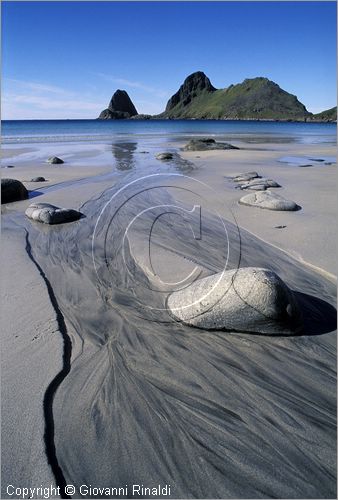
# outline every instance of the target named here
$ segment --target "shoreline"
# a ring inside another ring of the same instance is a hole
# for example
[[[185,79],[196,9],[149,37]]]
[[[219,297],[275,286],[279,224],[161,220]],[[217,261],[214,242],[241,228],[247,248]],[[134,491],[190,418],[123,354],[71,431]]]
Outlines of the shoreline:
[[[287,154],[299,157],[334,156],[335,148],[329,144],[279,143],[246,143],[231,141],[236,145],[240,146],[241,150],[233,151],[188,152],[180,150],[184,143],[168,138],[167,144],[171,150],[176,150],[183,159],[191,162],[196,166],[191,175],[213,187],[217,196],[214,206],[222,206],[224,201],[230,206],[238,220],[240,226],[263,240],[288,252],[300,261],[303,260],[313,266],[323,270],[332,276],[336,276],[334,242],[327,231],[334,223],[335,186],[336,182],[336,164],[303,168],[281,163],[278,160]],[[63,187],[82,185],[87,193],[92,189],[91,182],[99,181],[98,186],[109,185],[110,180],[123,176],[123,172],[116,167],[119,144],[125,145],[119,138],[111,143],[117,145],[116,153],[112,152],[111,144],[55,143],[32,144],[28,147],[16,145],[3,150],[2,164],[6,164],[6,156],[14,163],[13,158],[17,160],[17,166],[13,169],[2,168],[2,177],[12,177],[24,182],[28,189],[37,189],[43,193],[42,198],[48,197],[56,201],[60,195],[67,201],[67,194],[62,195]],[[241,206],[237,202],[246,192],[235,189],[235,185],[225,179],[236,172],[256,170],[264,177],[274,178],[283,186],[274,191],[305,206],[298,214],[285,212],[276,212]],[[164,145],[155,138],[136,138],[138,146],[130,154],[128,161],[141,164],[141,170],[147,171],[147,163],[156,167],[161,172],[163,164],[154,158],[156,153],[162,150]],[[65,159],[65,163],[59,166],[55,166],[45,163],[49,151],[58,151]],[[308,240],[307,234],[314,233],[316,240],[311,241],[312,251],[299,240],[299,228],[304,236],[304,241]],[[282,220],[289,226],[281,231],[273,230],[273,223]],[[46,176],[46,183],[29,183],[29,177]],[[143,146],[148,147],[150,154],[142,155]],[[325,193],[326,199],[317,196],[318,191]],[[329,257],[329,265],[325,265],[324,253]],[[325,242],[326,246],[325,252],[320,241]],[[15,204],[9,204],[8,209],[14,208]],[[28,202],[21,202],[22,206],[28,206]],[[334,245],[327,248],[328,241]],[[123,147],[120,154],[123,162]],[[306,181],[306,189],[301,185]],[[38,195],[35,201],[41,201]],[[325,170],[325,178],[321,175]],[[3,213],[7,209],[2,207]]]
[[[138,114],[134,117],[121,119],[107,118],[85,118],[81,119],[77,118],[53,119],[25,119],[21,120],[17,119],[2,119],[1,122],[18,122],[25,121],[23,122],[58,121],[94,121],[98,120],[103,121],[128,122],[133,122],[135,121],[144,122],[156,120],[157,121],[184,121],[189,122],[194,121],[211,122],[209,121],[225,122],[232,121],[236,122],[240,121],[276,123],[311,123],[318,124],[322,123],[327,124],[337,124],[337,120],[300,119],[292,119],[246,118],[174,118],[158,118],[154,117],[146,118],[137,118]]]

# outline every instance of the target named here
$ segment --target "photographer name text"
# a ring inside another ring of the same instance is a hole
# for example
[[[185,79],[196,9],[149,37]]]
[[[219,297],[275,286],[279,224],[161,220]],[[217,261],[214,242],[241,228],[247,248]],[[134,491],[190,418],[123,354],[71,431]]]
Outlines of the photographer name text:
[[[71,484],[67,484],[64,489],[65,493],[69,496],[73,496],[77,495],[95,497],[101,498],[103,496],[114,496],[120,498],[132,496],[149,497],[166,497],[171,495],[171,486],[168,484],[163,485],[159,484],[155,486],[147,486],[140,484],[124,485],[123,487],[107,486],[103,487],[83,484],[78,487]],[[24,487],[12,485],[8,485],[6,489],[8,497],[19,498],[42,498],[47,499],[61,496],[63,492],[61,490],[60,486],[49,485],[49,486],[28,487]]]

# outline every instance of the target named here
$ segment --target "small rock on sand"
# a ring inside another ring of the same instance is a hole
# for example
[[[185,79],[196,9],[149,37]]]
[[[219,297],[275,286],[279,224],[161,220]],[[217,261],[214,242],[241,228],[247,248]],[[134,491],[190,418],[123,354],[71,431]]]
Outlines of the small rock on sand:
[[[23,200],[28,198],[28,192],[25,186],[19,180],[7,178],[3,178],[1,181],[1,204],[17,201]]]
[[[261,176],[256,172],[247,172],[245,173],[241,173],[231,177],[234,182],[245,182],[255,179],[261,178]]]
[[[239,149],[239,148],[228,143],[218,142],[211,138],[204,138],[200,139],[194,139],[190,140],[188,144],[183,147],[183,150],[188,151],[201,151],[218,150]]]
[[[25,212],[26,216],[33,220],[47,224],[57,224],[74,221],[79,219],[83,216],[81,213],[73,209],[60,208],[56,206],[46,203],[33,203],[27,208]]]
[[[47,180],[44,177],[40,176],[36,177],[35,177],[30,180],[30,182],[44,182]]]
[[[165,153],[159,153],[155,155],[156,159],[164,161],[172,160],[174,156],[173,153],[167,152],[163,152]]]
[[[279,195],[267,190],[248,194],[242,197],[239,201],[240,204],[257,207],[264,209],[283,211],[292,211],[299,210],[301,207],[297,205],[294,201],[288,200]]]
[[[52,157],[48,158],[47,162],[51,164],[63,164],[64,162],[63,160],[57,157]]]
[[[199,328],[229,330],[277,335],[282,334],[291,334],[301,329],[301,314],[294,294],[275,272],[266,269],[249,267],[226,271],[198,280],[186,288],[171,294],[168,299],[169,310],[173,317],[185,323]]]

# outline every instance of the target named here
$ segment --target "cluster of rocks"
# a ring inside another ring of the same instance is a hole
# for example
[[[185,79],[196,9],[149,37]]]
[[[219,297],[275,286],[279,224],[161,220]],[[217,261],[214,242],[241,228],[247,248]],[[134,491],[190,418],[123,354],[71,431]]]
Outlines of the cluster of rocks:
[[[269,190],[272,188],[279,188],[282,186],[272,179],[263,177],[261,177],[257,172],[254,171],[248,172],[237,174],[230,179],[238,185],[235,186],[242,190],[254,191],[254,193],[247,194],[240,199],[238,203],[245,205],[254,206],[265,209],[283,211],[292,211],[299,210],[301,207],[291,200],[286,199],[274,192]]]
[[[225,271],[200,279],[183,289],[170,294],[167,300],[168,311],[174,319],[197,328],[208,330],[220,330],[272,335],[293,335],[302,331],[303,325],[302,313],[295,295],[275,272],[264,268],[247,267]],[[271,210],[297,210],[301,208],[294,202],[286,199],[269,189],[282,187],[272,179],[262,177],[256,172],[245,172],[232,177],[232,181],[242,190],[251,191],[240,199],[239,203]],[[286,226],[276,226],[282,228]]]
[[[26,216],[33,220],[47,224],[57,224],[74,221],[80,219],[83,215],[83,214],[73,209],[62,208],[46,203],[33,203],[25,211]],[[3,178],[1,181],[1,203],[4,204],[28,199],[29,195],[29,192],[21,181],[14,179]],[[32,179],[31,182],[42,182],[46,180],[42,177],[35,177],[36,180]]]
[[[3,178],[1,181],[1,204],[5,204],[26,199],[29,197],[29,192],[22,182],[16,179],[8,178]],[[62,164],[65,162],[57,156],[54,156],[47,159],[47,163],[54,164]],[[46,180],[43,176],[38,176],[31,179],[30,182],[45,182]],[[14,165],[9,165],[5,168],[14,168]]]
[[[184,289],[174,292],[168,297],[167,304],[170,314],[177,320],[195,327],[210,330],[222,330],[239,331],[274,335],[283,334],[293,334],[302,328],[302,315],[294,294],[275,272],[261,268],[248,267],[221,272],[196,281]]]
[[[241,190],[246,190],[263,191],[269,188],[277,188],[281,187],[277,182],[271,179],[267,178],[261,178],[259,179],[254,179],[250,181],[248,181],[243,184],[239,186]]]
[[[25,211],[26,216],[33,220],[47,224],[57,224],[74,221],[83,217],[83,214],[73,209],[62,208],[46,203],[33,203]],[[4,178],[1,181],[1,203],[4,204],[24,200],[29,198],[29,192],[22,182],[16,179]],[[60,164],[64,163],[63,160],[57,157],[51,157],[46,161],[51,164]],[[38,176],[31,179],[30,182],[46,182],[45,178],[41,176]]]
[[[222,142],[216,142],[216,140],[212,138],[201,138],[197,139],[193,139],[188,142],[183,148],[184,151],[199,151],[220,150],[225,150],[234,149],[238,150],[239,148],[228,143]]]
[[[282,186],[272,179],[262,177],[256,172],[246,172],[248,173],[239,174],[231,179],[238,185],[236,186],[242,190],[246,190],[263,191],[269,188],[278,188]]]

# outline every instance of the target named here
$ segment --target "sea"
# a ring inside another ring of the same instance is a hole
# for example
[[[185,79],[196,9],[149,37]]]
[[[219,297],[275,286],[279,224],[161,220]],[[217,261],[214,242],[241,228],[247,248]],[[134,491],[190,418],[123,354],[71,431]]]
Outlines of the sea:
[[[102,142],[131,137],[156,137],[165,136],[173,140],[178,137],[204,136],[239,140],[247,143],[274,142],[286,143],[291,142],[313,144],[336,144],[336,123],[315,123],[256,121],[183,120],[94,120],[2,120],[2,144],[20,144],[50,142],[68,142],[79,141]]]

